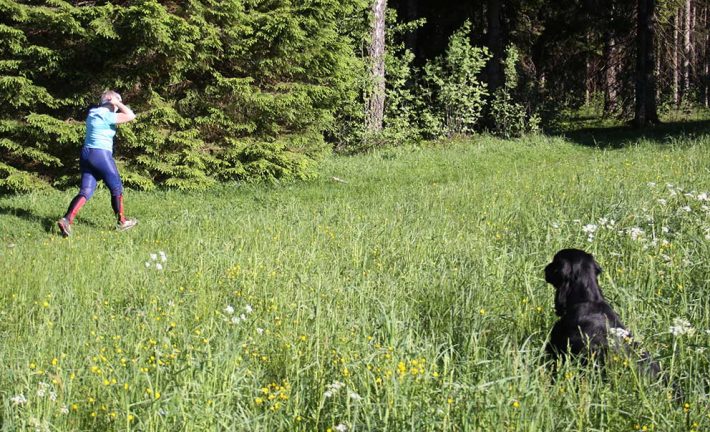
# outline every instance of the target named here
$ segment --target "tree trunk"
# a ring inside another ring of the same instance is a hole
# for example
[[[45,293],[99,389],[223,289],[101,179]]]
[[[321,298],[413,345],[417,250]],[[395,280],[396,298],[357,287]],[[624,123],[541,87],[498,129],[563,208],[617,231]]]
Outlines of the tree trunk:
[[[617,52],[616,39],[612,30],[607,30],[604,36],[604,59],[605,63],[604,80],[604,111],[605,115],[611,115],[617,110],[617,97],[618,93],[617,88]]]
[[[684,9],[683,42],[683,65],[682,67],[683,75],[681,99],[686,100],[690,87],[690,74],[691,40],[690,36],[691,32],[690,28],[691,24],[691,0],[686,0]]]
[[[407,21],[414,21],[419,18],[419,12],[418,8],[419,0],[407,0],[406,5],[406,12],[405,16]],[[407,48],[409,48],[415,56],[419,57],[418,47],[418,29],[413,31],[408,32],[406,38],[406,42]]]
[[[679,92],[679,51],[678,46],[679,40],[680,10],[674,15],[673,28],[672,74],[673,79],[672,83],[673,101],[676,108],[678,108],[680,103]]]
[[[383,127],[385,98],[385,23],[387,0],[374,0],[372,8],[373,18],[371,37],[371,42],[369,50],[369,54],[371,63],[371,69],[372,87],[367,106],[367,129],[372,132],[380,132]]]
[[[487,72],[489,93],[492,95],[495,90],[502,86],[505,81],[502,64],[504,53],[501,20],[501,0],[488,0],[486,13],[488,29],[487,34],[487,45],[492,55],[487,68]]]
[[[591,98],[592,90],[592,76],[591,55],[588,50],[585,54],[585,79],[584,83],[585,89],[585,105],[589,105]],[[590,34],[588,31],[585,36],[586,42],[586,46],[589,47],[590,45]]]
[[[657,114],[654,71],[655,58],[654,42],[655,24],[655,0],[638,0],[637,7],[637,44],[636,67],[636,97],[634,125],[641,127],[651,124],[659,123],[659,119]]]
[[[705,38],[704,61],[704,74],[703,78],[704,84],[704,104],[705,108],[710,108],[710,15],[708,11],[710,8],[706,6],[705,11],[705,17],[704,21],[705,29]]]

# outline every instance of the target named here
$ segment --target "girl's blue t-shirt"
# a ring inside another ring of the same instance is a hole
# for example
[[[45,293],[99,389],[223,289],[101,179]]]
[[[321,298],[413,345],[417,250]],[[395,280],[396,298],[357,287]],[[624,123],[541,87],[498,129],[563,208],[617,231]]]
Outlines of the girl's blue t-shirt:
[[[116,126],[117,114],[105,107],[98,107],[90,110],[86,120],[86,134],[84,146],[88,148],[104,149],[113,152],[113,139],[116,133]]]

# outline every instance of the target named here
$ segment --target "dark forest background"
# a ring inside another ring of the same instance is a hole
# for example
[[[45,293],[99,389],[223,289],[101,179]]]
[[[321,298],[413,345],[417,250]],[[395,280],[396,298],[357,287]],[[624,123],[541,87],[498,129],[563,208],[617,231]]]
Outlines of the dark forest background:
[[[448,0],[339,0],[122,1],[0,1],[0,191],[13,193],[73,185],[77,182],[78,150],[83,141],[85,111],[96,102],[101,90],[116,89],[139,116],[136,121],[119,127],[115,154],[127,186],[148,190],[157,186],[197,190],[222,181],[261,179],[304,179],[314,176],[319,159],[335,149],[354,153],[376,147],[486,132],[510,138],[532,133],[557,132],[573,113],[585,112],[631,128],[654,127],[667,112],[695,112],[709,107],[710,61],[710,0],[575,0],[566,2],[507,0],[459,2]]]

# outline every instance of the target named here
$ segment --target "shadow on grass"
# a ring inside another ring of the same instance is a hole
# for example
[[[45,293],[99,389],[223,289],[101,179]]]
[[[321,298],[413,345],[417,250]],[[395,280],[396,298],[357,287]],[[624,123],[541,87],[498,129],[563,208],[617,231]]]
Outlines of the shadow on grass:
[[[567,131],[560,134],[573,142],[585,146],[609,149],[617,149],[636,144],[640,141],[646,141],[659,145],[672,143],[676,145],[685,143],[689,144],[694,139],[702,137],[710,137],[710,120],[696,120],[692,121],[668,122],[640,129],[629,126],[601,127],[590,127]]]
[[[45,232],[50,233],[58,231],[56,227],[56,223],[60,216],[52,217],[40,216],[26,209],[4,206],[0,206],[0,215],[4,215],[13,216],[26,221],[39,224],[43,228]],[[99,225],[89,220],[81,220],[82,224],[90,226],[95,228]]]

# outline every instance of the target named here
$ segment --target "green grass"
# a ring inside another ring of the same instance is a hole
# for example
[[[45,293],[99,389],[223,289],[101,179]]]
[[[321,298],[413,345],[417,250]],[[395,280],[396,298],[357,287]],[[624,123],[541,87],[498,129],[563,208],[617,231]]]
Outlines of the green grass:
[[[229,185],[201,193],[158,192],[125,194],[127,212],[141,221],[136,229],[121,234],[114,231],[107,190],[99,190],[81,212],[72,237],[62,240],[52,224],[64,211],[75,191],[0,198],[0,335],[1,430],[277,431],[376,430],[707,430],[710,426],[708,406],[710,319],[710,213],[701,193],[710,192],[710,136],[702,134],[630,140],[604,149],[570,139],[537,137],[505,142],[486,137],[428,147],[384,150],[367,155],[330,158],[316,182],[278,185]],[[551,288],[542,279],[542,269],[558,248],[581,247],[594,254],[604,269],[600,281],[605,295],[649,352],[685,390],[687,406],[673,403],[663,382],[647,383],[624,358],[613,358],[604,376],[574,364],[564,365],[555,380],[542,361],[542,350],[554,317]],[[675,337],[668,331],[675,318],[688,320],[696,332]],[[163,270],[157,270],[150,254],[166,253]],[[591,243],[583,227],[597,225]],[[631,237],[632,228],[644,230],[637,239]]]

